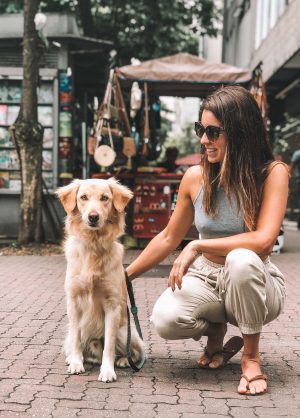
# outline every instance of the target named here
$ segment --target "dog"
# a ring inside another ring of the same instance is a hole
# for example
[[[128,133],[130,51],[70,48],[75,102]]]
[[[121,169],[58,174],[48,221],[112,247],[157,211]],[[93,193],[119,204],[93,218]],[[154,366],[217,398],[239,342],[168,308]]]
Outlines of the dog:
[[[125,223],[125,208],[132,196],[132,192],[113,178],[106,180],[99,179],[75,180],[70,184],[57,189],[57,194],[67,214],[65,226],[66,235],[65,246],[65,254],[67,262],[65,289],[67,303],[68,331],[64,346],[69,373],[74,374],[85,372],[84,361],[101,364],[99,378],[103,382],[111,382],[117,379],[114,367],[115,362],[118,367],[128,367],[128,361],[126,355],[127,331],[127,293],[122,264],[123,252],[123,246],[116,239],[124,233]],[[144,355],[144,343],[133,326],[131,340],[131,349],[133,362],[140,360]]]

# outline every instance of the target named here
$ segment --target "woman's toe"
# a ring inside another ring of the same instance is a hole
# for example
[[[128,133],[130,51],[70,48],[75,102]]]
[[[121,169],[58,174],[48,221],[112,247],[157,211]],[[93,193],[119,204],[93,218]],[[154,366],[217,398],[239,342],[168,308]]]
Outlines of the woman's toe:
[[[243,394],[245,394],[248,390],[247,385],[247,381],[243,378],[241,378],[238,388],[238,393]]]
[[[267,390],[267,385],[265,381],[266,380],[257,380],[253,382],[249,383],[249,385],[247,385],[247,381],[242,377],[240,383],[238,387],[238,393],[243,394],[249,393],[251,395],[255,395],[265,393]]]
[[[262,393],[266,392],[267,388],[266,382],[263,380],[259,381],[257,381],[257,386],[256,384],[255,389],[256,393]]]

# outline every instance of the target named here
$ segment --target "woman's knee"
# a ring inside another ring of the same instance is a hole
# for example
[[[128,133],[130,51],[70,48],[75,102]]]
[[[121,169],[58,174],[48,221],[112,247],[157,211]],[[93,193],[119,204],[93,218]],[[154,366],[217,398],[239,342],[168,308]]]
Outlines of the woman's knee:
[[[192,315],[181,315],[179,311],[173,310],[166,310],[165,307],[155,306],[151,317],[151,321],[155,328],[155,329],[159,336],[165,339],[172,340],[180,339],[191,338],[198,340],[205,331],[208,323],[205,319],[201,318],[196,318]]]
[[[177,319],[176,314],[171,311],[167,312],[166,310],[161,311],[161,310],[155,307],[154,306],[153,312],[151,318],[151,322],[154,326],[156,331],[161,338],[168,339],[175,339],[174,334],[175,334],[176,326]]]

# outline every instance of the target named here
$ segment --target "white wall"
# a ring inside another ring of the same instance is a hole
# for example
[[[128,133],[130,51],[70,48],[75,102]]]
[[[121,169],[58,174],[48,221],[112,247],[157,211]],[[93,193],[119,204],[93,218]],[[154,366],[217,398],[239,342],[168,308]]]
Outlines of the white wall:
[[[285,6],[285,0],[254,0],[250,2],[250,7],[239,24],[231,19],[233,23],[231,34],[229,39],[224,39],[223,62],[234,65],[239,67],[253,69],[261,62],[263,62],[263,76],[266,81],[292,57],[300,48],[300,0],[290,0],[289,4]]]

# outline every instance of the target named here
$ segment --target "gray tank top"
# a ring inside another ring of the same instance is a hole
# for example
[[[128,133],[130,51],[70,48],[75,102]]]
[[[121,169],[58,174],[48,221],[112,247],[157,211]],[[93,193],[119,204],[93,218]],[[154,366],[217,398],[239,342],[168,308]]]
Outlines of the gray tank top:
[[[218,188],[216,201],[217,213],[213,219],[206,214],[202,204],[203,200],[203,188],[202,186],[194,202],[195,216],[194,223],[202,239],[206,239],[223,237],[235,235],[246,231],[242,212],[238,211],[236,199],[232,196],[231,203],[226,196],[223,188]]]

